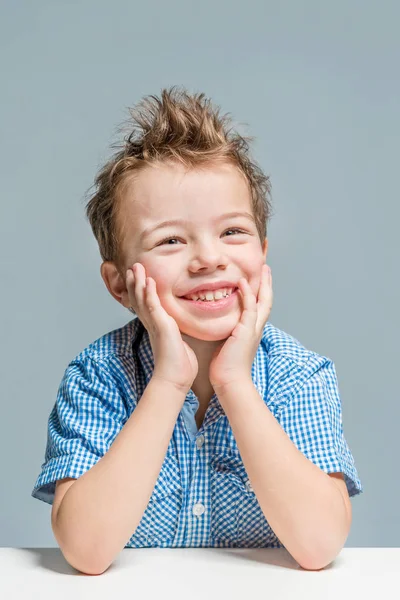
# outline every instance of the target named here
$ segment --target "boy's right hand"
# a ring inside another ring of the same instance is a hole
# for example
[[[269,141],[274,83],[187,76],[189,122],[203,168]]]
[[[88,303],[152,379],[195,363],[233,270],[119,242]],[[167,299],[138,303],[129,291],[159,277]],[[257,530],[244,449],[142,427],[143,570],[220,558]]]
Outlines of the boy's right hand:
[[[161,305],[156,289],[156,283],[154,279],[146,276],[145,269],[141,263],[135,263],[127,273],[126,282],[130,304],[148,332],[154,358],[154,368],[153,377],[174,385],[187,394],[198,372],[198,362],[194,352],[187,343],[183,341],[180,331],[176,322],[165,310]]]

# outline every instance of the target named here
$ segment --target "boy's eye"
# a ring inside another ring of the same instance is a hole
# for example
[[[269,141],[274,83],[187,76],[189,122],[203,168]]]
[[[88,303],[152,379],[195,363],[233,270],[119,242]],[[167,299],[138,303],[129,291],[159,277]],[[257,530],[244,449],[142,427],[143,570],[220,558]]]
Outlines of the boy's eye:
[[[176,235],[166,238],[159,243],[158,245],[162,245],[172,240],[176,240],[180,238],[179,237],[178,235]],[[223,233],[226,233],[230,231],[233,231],[237,233],[246,233],[242,230],[237,228],[231,228],[227,230]],[[166,244],[169,245],[171,244]]]

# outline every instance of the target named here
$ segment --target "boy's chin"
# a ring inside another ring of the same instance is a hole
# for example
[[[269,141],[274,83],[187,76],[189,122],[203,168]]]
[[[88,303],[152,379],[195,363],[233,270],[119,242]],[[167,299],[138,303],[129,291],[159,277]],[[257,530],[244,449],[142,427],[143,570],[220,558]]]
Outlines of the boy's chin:
[[[231,334],[238,322],[238,319],[228,319],[223,323],[218,324],[214,323],[205,323],[201,325],[195,326],[195,324],[178,323],[181,333],[196,339],[204,341],[218,341],[227,339]],[[228,321],[232,321],[229,324]]]

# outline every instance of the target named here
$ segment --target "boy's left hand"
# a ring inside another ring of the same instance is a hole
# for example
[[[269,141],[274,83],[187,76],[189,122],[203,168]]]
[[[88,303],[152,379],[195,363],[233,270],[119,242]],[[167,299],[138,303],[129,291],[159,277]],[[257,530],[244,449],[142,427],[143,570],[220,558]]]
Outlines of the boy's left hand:
[[[239,290],[242,295],[243,311],[240,319],[228,339],[215,351],[210,364],[209,373],[210,382],[217,394],[222,387],[251,379],[251,372],[252,366],[265,324],[268,319],[273,304],[272,277],[270,269],[267,265],[263,265],[257,299],[254,295],[247,280],[243,277],[239,281]]]

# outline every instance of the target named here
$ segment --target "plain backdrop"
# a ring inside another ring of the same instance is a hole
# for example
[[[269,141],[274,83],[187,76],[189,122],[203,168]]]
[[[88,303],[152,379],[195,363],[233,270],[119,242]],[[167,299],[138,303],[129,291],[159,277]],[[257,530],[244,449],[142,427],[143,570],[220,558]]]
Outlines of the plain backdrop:
[[[110,296],[100,276],[100,253],[84,213],[85,195],[103,161],[110,156],[118,125],[129,116],[127,109],[148,94],[159,94],[162,88],[177,85],[205,93],[225,112],[230,112],[242,134],[256,136],[252,154],[272,181],[274,215],[268,228],[269,248],[267,260],[272,269],[275,296],[270,322],[293,336],[308,348],[333,359],[337,368],[345,434],[365,492],[352,499],[353,525],[346,546],[400,546],[399,486],[399,261],[400,23],[400,3],[393,1],[341,0],[219,1],[83,1],[27,0],[0,4],[1,276],[1,438],[0,546],[57,546],[50,524],[51,506],[30,497],[44,457],[48,420],[66,365],[89,343],[130,320],[130,314]]]

